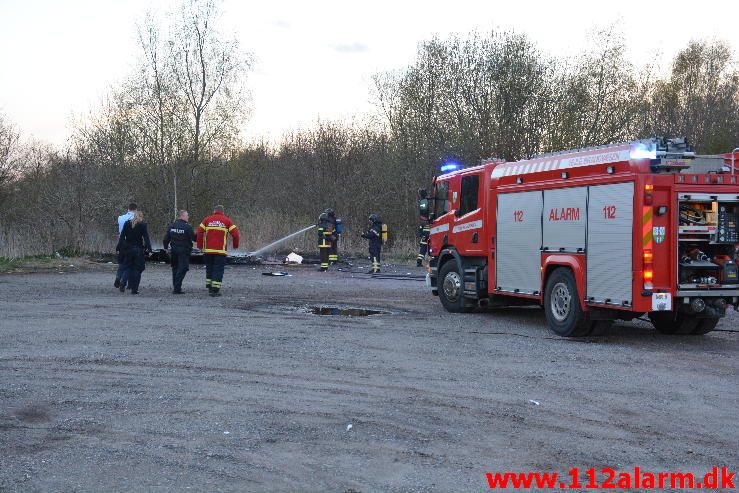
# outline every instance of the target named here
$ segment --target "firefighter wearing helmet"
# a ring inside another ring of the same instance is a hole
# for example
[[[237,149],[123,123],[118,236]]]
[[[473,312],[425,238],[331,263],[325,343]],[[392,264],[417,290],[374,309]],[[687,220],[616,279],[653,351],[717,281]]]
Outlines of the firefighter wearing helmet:
[[[335,211],[331,208],[327,208],[324,212],[333,226],[333,233],[330,238],[329,259],[329,264],[334,266],[338,261],[338,244],[343,232],[343,224],[341,218],[336,217]]]
[[[420,223],[418,228],[419,250],[417,257],[417,265],[418,267],[422,266],[428,251],[428,245],[430,234],[430,220],[428,206],[428,194],[425,188],[418,189],[419,211],[419,221]],[[422,203],[426,206],[421,206]]]
[[[320,271],[324,272],[328,271],[330,251],[334,234],[334,225],[326,211],[320,214],[318,224],[318,244],[320,259]]]
[[[372,269],[367,273],[379,273],[380,271],[381,254],[382,246],[387,234],[384,226],[379,215],[374,213],[369,216],[370,225],[369,230],[362,234],[362,238],[369,240],[369,252],[372,263]]]

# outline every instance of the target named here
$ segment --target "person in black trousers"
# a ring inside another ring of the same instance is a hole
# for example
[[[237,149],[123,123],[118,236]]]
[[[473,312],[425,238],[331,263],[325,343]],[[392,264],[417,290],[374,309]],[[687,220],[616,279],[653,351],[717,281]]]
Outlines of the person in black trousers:
[[[182,283],[189,268],[189,262],[193,244],[196,240],[195,234],[193,228],[188,224],[189,214],[186,210],[181,210],[178,215],[178,218],[168,227],[167,232],[163,240],[163,246],[165,251],[171,243],[171,251],[170,256],[173,279],[173,294],[183,294],[182,287]]]
[[[141,273],[145,270],[145,255],[151,251],[151,245],[147,226],[143,219],[143,215],[140,211],[136,211],[134,217],[130,220],[126,222],[120,236],[116,250],[124,254],[128,276],[127,283],[132,294],[138,294],[138,290],[141,277]],[[125,292],[126,284],[122,282],[119,288],[121,292]]]
[[[380,216],[374,213],[369,216],[370,227],[369,230],[361,235],[365,239],[369,240],[369,251],[372,262],[372,269],[367,273],[375,274],[380,273],[381,255],[381,251],[383,243],[383,225]]]

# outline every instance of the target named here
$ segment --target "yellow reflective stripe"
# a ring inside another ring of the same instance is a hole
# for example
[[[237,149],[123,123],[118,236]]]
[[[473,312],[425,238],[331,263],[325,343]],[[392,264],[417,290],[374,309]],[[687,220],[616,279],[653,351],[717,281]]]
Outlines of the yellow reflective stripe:
[[[208,226],[204,229],[206,229],[206,231],[212,230],[219,231],[227,232],[230,230],[224,227],[212,226]]]
[[[652,206],[643,206],[643,248],[652,248],[653,232],[653,210]]]
[[[206,229],[205,225],[202,223],[198,226],[201,228]]]
[[[229,232],[233,230],[234,229],[238,228],[237,227],[236,225],[233,225],[229,227],[228,230]]]
[[[206,253],[221,253],[225,254],[226,252],[225,250],[211,249],[207,249],[207,248],[203,250],[205,254]]]

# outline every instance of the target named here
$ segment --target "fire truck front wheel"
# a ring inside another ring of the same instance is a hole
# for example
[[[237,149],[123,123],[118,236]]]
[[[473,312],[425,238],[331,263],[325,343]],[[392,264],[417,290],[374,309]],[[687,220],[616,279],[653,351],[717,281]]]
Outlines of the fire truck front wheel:
[[[469,311],[473,306],[469,301],[465,299],[463,291],[463,275],[458,271],[455,260],[449,260],[442,265],[438,279],[438,291],[441,302],[447,311],[455,313],[460,313]]]
[[[588,328],[585,323],[574,276],[571,270],[566,268],[557,268],[552,272],[547,281],[545,290],[544,305],[545,314],[550,328],[560,336],[587,336]]]

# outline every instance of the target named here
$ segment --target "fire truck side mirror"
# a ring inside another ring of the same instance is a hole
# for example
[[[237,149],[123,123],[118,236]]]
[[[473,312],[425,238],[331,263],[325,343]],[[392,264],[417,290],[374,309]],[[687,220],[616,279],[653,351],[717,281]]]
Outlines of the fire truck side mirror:
[[[424,199],[420,199],[418,204],[419,210],[419,215],[424,216],[428,216],[430,211],[430,207],[429,200],[426,198],[422,198]]]

